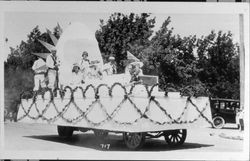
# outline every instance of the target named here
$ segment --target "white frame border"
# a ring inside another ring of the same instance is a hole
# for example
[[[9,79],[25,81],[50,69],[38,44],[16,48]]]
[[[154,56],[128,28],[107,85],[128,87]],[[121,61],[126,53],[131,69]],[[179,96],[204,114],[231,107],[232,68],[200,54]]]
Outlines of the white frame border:
[[[105,13],[116,12],[131,13],[129,12],[139,13],[144,12],[151,13],[174,14],[244,14],[244,23],[245,59],[245,117],[245,121],[244,152],[237,152],[233,153],[223,152],[204,152],[196,153],[172,151],[162,152],[98,152],[82,151],[80,154],[79,151],[52,151],[54,152],[36,151],[29,152],[27,151],[5,151],[3,147],[4,137],[3,109],[4,105],[4,85],[3,62],[2,55],[1,58],[2,68],[0,68],[1,78],[1,84],[0,97],[1,95],[0,106],[1,113],[0,120],[0,158],[17,159],[96,159],[102,159],[100,160],[109,159],[144,159],[148,160],[161,159],[173,159],[184,160],[189,159],[194,160],[200,159],[211,160],[209,159],[223,160],[227,159],[234,160],[249,160],[249,108],[249,51],[249,6],[244,3],[205,3],[183,2],[174,3],[162,2],[83,2],[71,2],[33,1],[13,2],[0,1],[0,35],[3,35],[4,15],[7,12],[68,12],[95,13],[101,11]],[[0,45],[0,51],[4,52],[4,42],[1,38]]]

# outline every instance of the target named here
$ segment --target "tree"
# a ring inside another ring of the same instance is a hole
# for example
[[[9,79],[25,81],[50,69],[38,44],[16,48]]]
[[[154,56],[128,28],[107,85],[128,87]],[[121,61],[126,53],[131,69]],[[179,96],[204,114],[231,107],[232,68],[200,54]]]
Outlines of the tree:
[[[32,52],[39,53],[48,52],[48,51],[38,40],[38,39],[42,40],[51,44],[52,42],[52,40],[50,38],[48,33],[41,33],[38,26],[36,26],[27,36],[28,39],[25,41],[21,41],[20,45],[15,48],[11,48],[11,52],[5,64],[6,64],[6,67],[12,65],[15,67],[20,66],[18,67],[22,67],[24,69],[30,69],[34,62],[36,58],[37,57],[33,55]]]
[[[189,85],[202,87],[202,83],[198,80],[198,76],[197,74],[200,70],[197,65],[196,57],[194,54],[194,49],[196,48],[196,44],[197,40],[196,36],[191,36],[182,38],[178,35],[174,35],[173,32],[174,28],[168,28],[171,21],[169,16],[164,22],[161,27],[159,31],[157,31],[150,41],[149,46],[144,49],[144,55],[146,62],[144,73],[149,74],[158,75],[159,77],[160,89],[167,90],[170,86],[176,89],[181,89]]]
[[[32,52],[36,52],[40,53],[44,52],[48,52],[46,48],[38,41],[38,39],[43,40],[49,43],[53,43],[48,34],[49,33],[41,33],[38,26],[36,26],[27,36],[27,40],[25,41],[21,41],[20,45],[15,48],[11,47],[10,50],[10,54],[9,54],[6,62],[4,62],[4,70],[5,92],[5,108],[9,110],[7,111],[12,111],[17,112],[17,106],[20,99],[20,95],[22,91],[32,90],[33,88],[33,72],[31,68],[36,58],[37,57],[32,54]]]
[[[198,40],[198,51],[197,49],[199,59],[198,62],[198,66],[204,70],[199,72],[199,78],[207,87],[210,91],[213,97],[230,98],[239,99],[239,88],[240,84],[239,73],[239,58],[237,44],[233,43],[232,35],[230,32],[226,33],[222,33],[222,31],[220,31],[216,34],[213,30],[209,35],[202,38]]]
[[[104,20],[100,20],[100,29],[96,33],[96,37],[99,44],[100,50],[105,62],[111,54],[114,56],[118,67],[118,72],[123,72],[125,68],[126,53],[130,48],[129,44],[132,44],[136,42],[142,45],[146,43],[153,32],[152,28],[154,27],[155,19],[148,19],[150,15],[146,13],[143,13],[139,15],[132,13],[129,15],[125,15],[121,13],[113,13],[109,18],[107,22],[104,22]]]

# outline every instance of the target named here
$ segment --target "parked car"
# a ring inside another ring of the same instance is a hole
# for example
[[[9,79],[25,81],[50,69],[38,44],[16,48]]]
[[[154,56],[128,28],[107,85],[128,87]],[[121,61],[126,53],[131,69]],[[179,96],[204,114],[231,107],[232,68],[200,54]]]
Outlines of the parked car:
[[[215,128],[219,129],[224,127],[226,123],[236,123],[236,114],[237,112],[240,108],[240,100],[227,99],[217,98],[210,98],[211,112],[212,112],[213,124],[214,128]]]

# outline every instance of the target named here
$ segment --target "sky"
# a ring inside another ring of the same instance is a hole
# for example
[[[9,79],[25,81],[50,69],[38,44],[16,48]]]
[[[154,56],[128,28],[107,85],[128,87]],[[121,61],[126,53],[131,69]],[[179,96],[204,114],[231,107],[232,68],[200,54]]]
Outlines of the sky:
[[[100,13],[102,12],[94,13],[72,13],[74,12],[66,13],[60,13],[56,12],[52,13],[44,12],[6,12],[4,16],[4,37],[9,39],[5,44],[5,54],[4,59],[6,59],[9,52],[9,47],[15,47],[20,44],[21,40],[27,41],[27,35],[31,32],[34,27],[38,25],[41,32],[45,32],[47,28],[51,30],[59,23],[64,30],[68,26],[70,22],[81,22],[88,26],[90,30],[94,32],[100,28],[100,19],[107,21],[111,13]],[[159,30],[161,25],[170,15],[171,19],[170,27],[174,27],[174,34],[178,34],[183,37],[191,35],[195,35],[200,38],[203,35],[207,35],[213,30],[217,31],[221,30],[224,32],[232,31],[234,42],[239,42],[239,16],[236,14],[156,14],[152,13],[151,18],[155,17],[156,19],[154,30],[155,31]]]

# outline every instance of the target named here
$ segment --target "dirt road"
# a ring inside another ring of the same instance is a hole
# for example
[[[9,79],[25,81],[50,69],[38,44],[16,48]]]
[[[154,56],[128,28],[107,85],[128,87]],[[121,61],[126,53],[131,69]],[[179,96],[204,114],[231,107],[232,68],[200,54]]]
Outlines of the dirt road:
[[[73,137],[67,140],[58,137],[56,127],[55,125],[34,124],[12,123],[4,123],[5,144],[4,149],[9,150],[34,150],[51,151],[55,150],[56,151],[60,150],[81,151],[128,151],[128,150],[122,140],[122,135],[118,134],[110,133],[107,139],[103,140],[98,140],[94,135],[92,131],[89,131],[85,133],[79,132],[74,132]],[[155,139],[151,139],[147,140],[141,151],[150,151],[154,152],[159,151],[174,151],[197,152],[241,152],[243,149],[243,142],[242,137],[235,137],[238,132],[238,130],[232,128],[224,129],[209,129],[196,129],[187,131],[187,138],[184,144],[180,147],[174,149],[169,147],[166,143],[163,137]],[[230,137],[233,133],[234,137]]]

